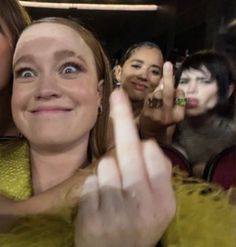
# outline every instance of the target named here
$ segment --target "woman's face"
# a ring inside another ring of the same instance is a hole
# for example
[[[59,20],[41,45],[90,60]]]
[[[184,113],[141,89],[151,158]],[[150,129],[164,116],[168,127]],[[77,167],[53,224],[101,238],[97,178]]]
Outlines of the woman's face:
[[[178,89],[182,89],[185,93],[187,99],[186,112],[188,116],[196,116],[207,112],[215,107],[218,101],[218,88],[216,80],[212,79],[211,73],[209,71],[204,65],[200,70],[192,69],[184,70],[182,74],[178,85]]]
[[[47,147],[54,147],[58,145],[68,145],[83,143],[87,143],[90,131],[93,127],[97,118],[98,108],[100,104],[100,92],[102,81],[98,83],[94,57],[92,51],[77,32],[71,28],[61,24],[49,23],[43,23],[34,25],[25,31],[20,38],[16,48],[13,60],[14,81],[13,84],[12,109],[14,119],[19,129],[29,141],[31,145]]]
[[[11,65],[13,52],[13,48],[12,48],[10,39],[4,34],[7,32],[6,27],[3,21],[0,18],[0,91],[2,91],[7,85],[8,84],[11,77]]]
[[[148,93],[152,92],[159,83],[162,75],[163,59],[162,53],[159,49],[146,47],[141,47],[135,49],[133,53],[126,61],[123,66],[117,74],[117,78],[125,89],[132,100],[144,100],[144,99]]]

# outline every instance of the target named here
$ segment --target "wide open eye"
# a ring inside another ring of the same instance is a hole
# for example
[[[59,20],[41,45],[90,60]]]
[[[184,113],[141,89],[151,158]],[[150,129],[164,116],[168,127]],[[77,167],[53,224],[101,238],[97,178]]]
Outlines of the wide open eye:
[[[35,76],[36,74],[32,69],[28,68],[22,68],[20,69],[15,72],[16,77],[19,78],[19,77],[22,78],[30,78]]]
[[[77,72],[81,71],[81,66],[75,63],[68,63],[64,64],[61,68],[61,73],[64,74],[79,73]]]

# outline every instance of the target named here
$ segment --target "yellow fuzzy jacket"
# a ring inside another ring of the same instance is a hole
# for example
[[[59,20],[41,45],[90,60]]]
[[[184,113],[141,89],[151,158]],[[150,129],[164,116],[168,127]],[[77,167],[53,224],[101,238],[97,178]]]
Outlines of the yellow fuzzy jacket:
[[[229,204],[227,194],[218,187],[193,179],[184,177],[180,172],[173,172],[173,182],[177,204],[177,209],[175,217],[165,233],[161,241],[163,247],[236,247],[236,214],[235,207]],[[59,215],[37,215],[23,218],[7,233],[0,234],[0,247],[73,247],[74,230],[73,225],[73,214],[63,212]],[[17,144],[8,144],[0,145],[0,194],[16,200],[22,200],[31,197],[31,184],[28,146],[24,141]]]

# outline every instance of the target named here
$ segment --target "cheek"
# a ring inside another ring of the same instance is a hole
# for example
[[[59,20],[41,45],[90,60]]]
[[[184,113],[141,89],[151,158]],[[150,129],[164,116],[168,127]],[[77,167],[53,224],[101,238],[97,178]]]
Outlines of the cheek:
[[[157,78],[158,77],[151,77],[150,80],[151,87],[153,88],[157,87],[160,83],[161,77]]]
[[[96,81],[95,80],[89,83],[86,80],[82,82],[78,85],[75,85],[70,88],[70,95],[73,95],[74,100],[81,103],[81,102],[85,102],[89,103],[89,102],[93,103],[97,101],[99,97],[98,86],[98,82]]]
[[[217,87],[212,86],[210,87],[204,89],[206,90],[202,90],[200,96],[200,98],[202,94],[203,105],[205,102],[205,104],[208,108],[212,108],[217,105],[218,99],[218,92]]]
[[[208,98],[206,102],[206,106],[209,108],[211,108],[215,107],[218,101],[218,99],[217,95],[212,95],[209,97]]]
[[[19,114],[19,110],[22,109],[26,108],[29,97],[29,90],[27,88],[23,87],[20,85],[15,85],[13,84],[12,96],[11,101],[13,116]]]
[[[128,68],[123,68],[121,75],[121,81],[124,82],[125,82],[134,76],[135,76],[135,73]]]

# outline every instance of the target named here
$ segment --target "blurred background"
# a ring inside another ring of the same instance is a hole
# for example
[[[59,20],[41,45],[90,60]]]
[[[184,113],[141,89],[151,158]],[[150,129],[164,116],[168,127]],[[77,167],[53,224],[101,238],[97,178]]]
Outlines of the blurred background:
[[[30,6],[26,7],[33,19],[49,16],[60,16],[78,19],[94,32],[95,32],[110,56],[115,59],[119,57],[123,50],[133,43],[147,40],[155,42],[160,46],[164,53],[166,58],[174,62],[179,57],[188,55],[200,49],[218,47],[222,47],[225,29],[225,25],[231,20],[236,17],[236,0],[69,0],[57,1],[49,0],[45,1],[41,0],[35,2],[42,2],[59,3],[55,8],[47,7],[34,7]],[[156,10],[148,11],[100,10],[79,9],[72,5],[68,9],[59,7],[61,3],[102,4],[107,6],[111,4],[118,5],[122,4],[135,6],[140,4],[148,6],[156,6]],[[26,6],[27,2],[30,4],[34,1],[22,1],[22,4]]]

